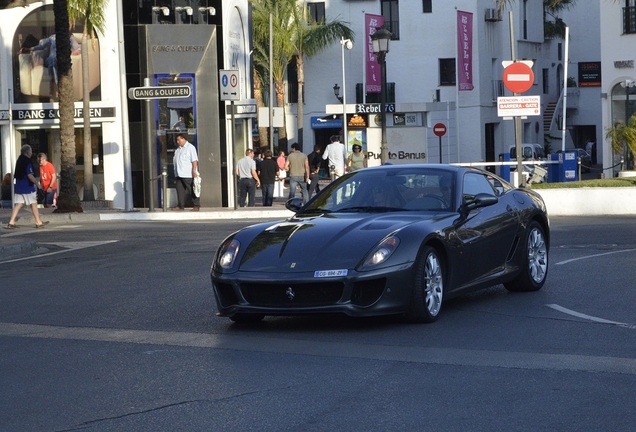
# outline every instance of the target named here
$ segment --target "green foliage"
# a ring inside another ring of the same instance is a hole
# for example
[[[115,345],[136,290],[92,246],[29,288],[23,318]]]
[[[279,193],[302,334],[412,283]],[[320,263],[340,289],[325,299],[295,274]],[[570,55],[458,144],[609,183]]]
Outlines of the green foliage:
[[[627,152],[631,152],[632,160],[636,155],[636,113],[630,117],[627,125],[621,122],[616,122],[613,127],[609,128],[606,132],[606,138],[610,140],[612,145],[612,149],[615,154],[627,154]]]
[[[532,184],[531,189],[547,189],[570,188],[595,187],[636,187],[636,177],[616,177],[618,178],[600,179],[596,179],[558,183],[548,183]]]

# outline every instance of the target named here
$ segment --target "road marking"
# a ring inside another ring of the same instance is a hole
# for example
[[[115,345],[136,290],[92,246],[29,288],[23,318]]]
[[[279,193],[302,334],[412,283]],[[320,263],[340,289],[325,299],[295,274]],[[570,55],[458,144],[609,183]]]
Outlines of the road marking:
[[[566,260],[558,262],[554,265],[562,265],[581,260],[593,258],[608,255],[620,253],[623,253],[636,251],[636,249],[628,249],[624,250],[621,250],[608,252],[597,254],[580,257]]]
[[[636,329],[636,325],[607,320],[602,318],[595,317],[571,310],[563,307],[556,304],[547,304],[546,306],[553,309],[566,314],[580,318],[595,322],[615,325],[632,329]]]
[[[88,327],[68,327],[28,324],[0,323],[0,337],[16,337],[118,343],[205,348],[247,352],[256,352],[350,359],[364,359],[410,363],[504,368],[509,369],[582,371],[623,374],[636,376],[636,358],[517,352],[512,352],[414,346],[384,345],[363,344],[359,343],[277,338],[260,335],[254,336],[244,336],[235,332],[231,334],[215,334],[94,328]],[[143,351],[144,355],[150,352],[160,352],[157,349]]]
[[[41,245],[51,245],[64,248],[64,249],[42,254],[37,254],[25,257],[13,259],[12,260],[0,261],[0,264],[15,262],[32,259],[64,253],[68,252],[102,245],[111,243],[118,242],[118,240],[108,240],[106,241],[100,241],[58,242],[52,243],[54,242],[41,243]]]

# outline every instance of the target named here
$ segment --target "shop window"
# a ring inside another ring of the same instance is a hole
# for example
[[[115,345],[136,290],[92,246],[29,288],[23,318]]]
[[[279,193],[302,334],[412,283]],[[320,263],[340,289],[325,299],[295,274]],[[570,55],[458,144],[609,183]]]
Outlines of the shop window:
[[[153,175],[160,173],[163,166],[167,166],[168,180],[168,187],[175,187],[173,163],[174,152],[177,147],[176,138],[179,133],[185,133],[188,141],[197,148],[197,131],[195,105],[195,96],[196,92],[194,74],[181,73],[177,76],[171,75],[157,75],[155,86],[180,86],[187,85],[191,87],[191,96],[186,98],[160,99],[156,101],[157,109],[156,127],[157,131],[157,148],[158,154],[156,171]]]
[[[51,36],[55,35],[53,5],[46,5],[35,9],[25,17],[19,24],[15,32],[12,51],[13,55],[14,99],[14,103],[38,103],[54,101],[58,101],[57,86],[59,79],[56,62],[51,57]],[[98,39],[93,44],[89,41],[87,58],[83,58],[80,49],[84,27],[79,23],[71,28],[71,59],[73,79],[73,97],[76,102],[82,100],[84,90],[82,69],[83,63],[88,63],[89,75],[88,89],[90,93],[90,100],[94,101],[101,100],[100,44]]]

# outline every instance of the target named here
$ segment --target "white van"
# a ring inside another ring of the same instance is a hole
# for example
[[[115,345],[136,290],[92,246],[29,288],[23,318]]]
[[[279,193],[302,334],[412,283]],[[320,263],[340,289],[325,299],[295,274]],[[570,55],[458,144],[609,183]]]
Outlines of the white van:
[[[522,160],[546,160],[547,158],[544,149],[540,144],[534,143],[522,143]],[[510,155],[511,160],[516,160],[516,146],[512,145],[509,149]]]
[[[544,161],[548,159],[542,145],[536,143],[522,143],[522,160],[527,161]],[[542,183],[545,179],[547,172],[547,167],[544,165],[523,165],[523,175],[525,176],[528,183]],[[516,160],[516,146],[512,145],[509,149],[511,160]],[[516,172],[515,168],[511,167],[511,172]]]

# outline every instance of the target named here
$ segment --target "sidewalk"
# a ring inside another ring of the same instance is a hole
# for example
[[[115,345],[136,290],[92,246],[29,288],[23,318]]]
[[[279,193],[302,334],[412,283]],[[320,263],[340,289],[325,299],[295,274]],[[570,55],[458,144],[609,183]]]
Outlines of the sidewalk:
[[[56,225],[105,221],[173,221],[263,219],[282,219],[290,217],[293,213],[285,208],[286,198],[276,198],[272,207],[263,207],[259,188],[255,201],[256,207],[232,208],[208,208],[202,207],[199,212],[192,212],[190,208],[183,211],[173,211],[169,209],[164,212],[162,208],[157,208],[152,212],[147,208],[130,211],[84,205],[82,213],[55,213],[53,208],[39,208],[41,220],[51,222],[43,230]],[[0,260],[18,258],[31,255],[38,249],[36,241],[25,238],[22,234],[28,231],[36,231],[34,218],[30,209],[23,207],[20,212],[16,221],[17,229],[13,230],[4,229],[10,219],[11,209],[5,208],[0,208]]]

